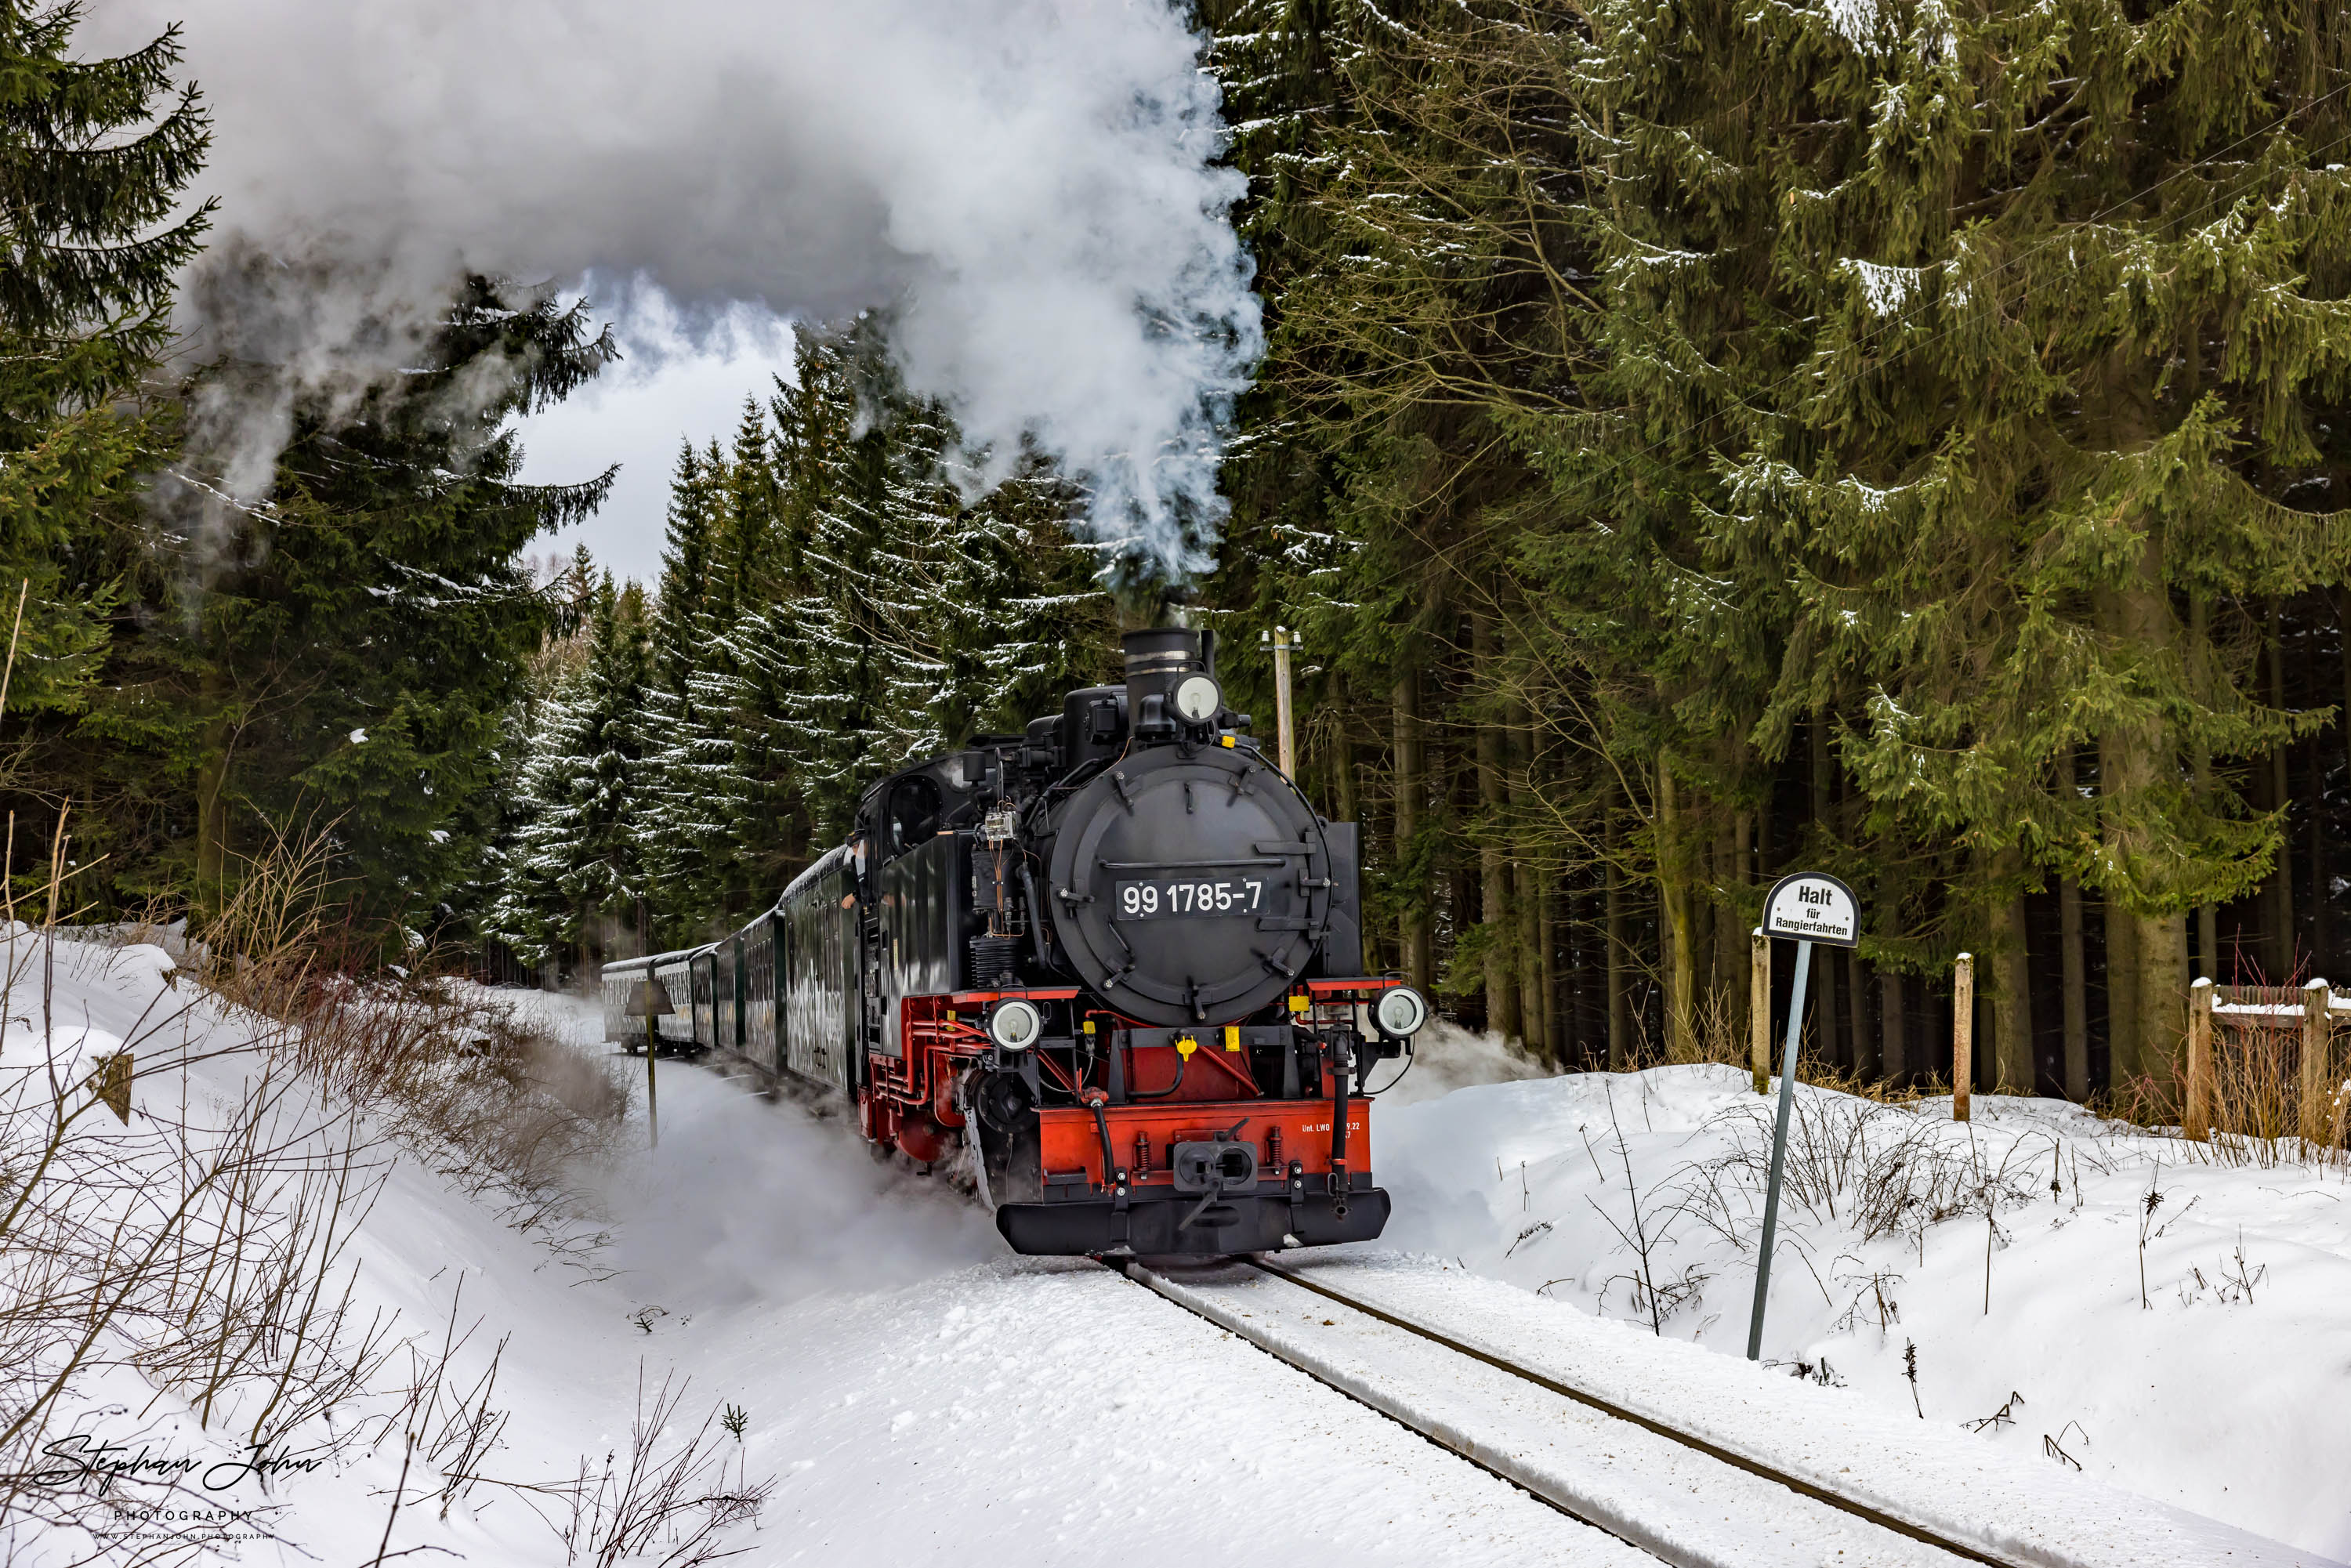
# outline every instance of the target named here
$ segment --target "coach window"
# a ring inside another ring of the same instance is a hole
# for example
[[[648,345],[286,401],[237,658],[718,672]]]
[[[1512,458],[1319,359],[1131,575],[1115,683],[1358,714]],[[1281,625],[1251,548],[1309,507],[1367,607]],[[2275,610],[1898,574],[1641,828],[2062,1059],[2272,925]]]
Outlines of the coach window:
[[[894,859],[907,852],[938,832],[941,813],[941,793],[935,782],[925,776],[904,779],[892,789],[888,812],[889,858]]]

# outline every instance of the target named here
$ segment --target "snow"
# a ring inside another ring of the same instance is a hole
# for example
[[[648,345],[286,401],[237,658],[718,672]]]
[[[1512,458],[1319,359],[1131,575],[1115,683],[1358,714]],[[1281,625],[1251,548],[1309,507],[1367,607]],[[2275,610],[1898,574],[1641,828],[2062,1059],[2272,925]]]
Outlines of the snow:
[[[42,1029],[11,1018],[0,1036],[0,1071],[46,1071],[56,1083],[68,1083],[87,1075],[99,1060],[113,1056],[123,1049],[122,1037],[107,1030],[59,1021]]]
[[[1928,1564],[1948,1562],[1947,1554],[1913,1542],[1887,1539],[1878,1529],[1768,1480],[1724,1466],[1702,1453],[1444,1349],[1411,1333],[1241,1266],[1183,1270],[1157,1288],[1211,1314],[1227,1328],[1307,1366],[1367,1404],[1478,1451],[1486,1464],[1658,1557],[1693,1568],[1795,1568],[1831,1560],[1844,1563]],[[1310,1270],[1352,1286],[1353,1270]],[[1438,1310],[1458,1312],[1463,1298],[1447,1291]]]
[[[870,1161],[839,1113],[695,1065],[658,1062],[659,1148],[644,1149],[640,1103],[627,1153],[585,1172],[572,1217],[518,1228],[422,1153],[387,1150],[352,1243],[351,1322],[378,1322],[389,1357],[335,1427],[298,1433],[285,1451],[329,1456],[317,1470],[232,1479],[198,1500],[247,1509],[277,1539],[237,1542],[244,1564],[371,1562],[403,1469],[397,1388],[454,1336],[453,1383],[470,1388],[496,1357],[490,1399],[507,1423],[445,1510],[430,1457],[419,1450],[385,1550],[506,1565],[566,1563],[559,1486],[622,1453],[648,1390],[678,1392],[660,1452],[671,1454],[729,1406],[744,1414],[740,1439],[708,1427],[731,1486],[774,1485],[759,1517],[726,1533],[758,1563],[865,1560],[940,1564],[1191,1563],[1238,1549],[1305,1562],[1619,1564],[1646,1559],[1107,1270],[1082,1260],[1009,1258],[986,1216],[946,1184]],[[1904,1506],[1957,1509],[1989,1536],[2064,1548],[2089,1562],[2310,1562],[2351,1551],[2340,1416],[2351,1375],[2351,1208],[2340,1172],[2181,1165],[2182,1145],[2116,1130],[2069,1106],[1978,1096],[1972,1128],[1953,1128],[1944,1102],[1890,1109],[1806,1089],[1798,1097],[1815,1166],[1906,1149],[1938,1202],[1992,1193],[1991,1311],[1982,1311],[1987,1221],[1980,1209],[1882,1228],[1811,1188],[1784,1204],[1765,1368],[1740,1358],[1756,1201],[1738,1160],[1762,1104],[1740,1071],[1711,1066],[1554,1078],[1498,1040],[1440,1029],[1379,1113],[1374,1158],[1397,1209],[1384,1242],[1303,1265],[1412,1317],[1595,1385]],[[1510,1438],[1514,1459],[1599,1489],[1625,1521],[1729,1563],[1819,1561],[1842,1522],[1726,1527],[1733,1499],[1673,1451],[1631,1447],[1336,1310],[1263,1323],[1370,1391]],[[157,948],[61,942],[47,1031],[11,1026],[5,1069],[16,1073],[133,1043],[141,1062],[134,1130],[251,1092],[263,1023],[204,998]],[[63,1427],[116,1443],[235,1463],[240,1437],[118,1359],[78,1389]],[[601,1054],[599,1010],[583,998],[501,991],[517,1010]],[[72,1561],[75,1537],[32,1531],[4,1549],[26,1565]],[[2181,1506],[2306,1548],[2290,1554],[2176,1511]],[[2140,1219],[2148,1191],[2161,1193],[2147,1245],[2147,1304],[2138,1289]],[[1625,1241],[1639,1191],[1648,1270]],[[334,1108],[303,1101],[307,1136],[325,1135]],[[1917,1343],[1920,1415],[1900,1368]],[[1259,1290],[1196,1270],[1192,1288]],[[645,1062],[617,1063],[641,1098]],[[2046,1432],[2084,1470],[2043,1451]],[[2011,1420],[1967,1432],[2006,1403]]]
[[[1840,33],[1857,47],[1865,46],[1874,39],[1883,25],[1882,16],[1874,0],[1829,0],[1825,9]]]
[[[1837,490],[1857,501],[1863,515],[1874,517],[1886,516],[1889,501],[1908,486],[1876,486],[1856,477],[1847,477],[1837,481]]]
[[[2215,1014],[2273,1019],[2298,1025],[2306,1018],[2306,1009],[2303,1003],[2266,1003],[2253,1002],[2237,1003],[2215,1001],[2212,1009]],[[2330,997],[2327,1005],[2330,1011],[2351,1011],[2351,996]]]
[[[1246,1519],[1252,1547],[1318,1560],[1408,1563],[1466,1549],[1482,1563],[1624,1563],[1615,1542],[1562,1552],[1561,1518],[1332,1393],[1309,1387],[1256,1352],[1086,1261],[1008,1259],[987,1218],[943,1185],[872,1164],[841,1119],[751,1095],[705,1069],[659,1065],[660,1151],[615,1176],[609,1283],[559,1287],[573,1303],[603,1303],[551,1361],[632,1366],[639,1354],[692,1368],[709,1397],[738,1400],[750,1414],[745,1458],[780,1478],[756,1548],[761,1562],[837,1563],[870,1552],[882,1509],[894,1562],[955,1563],[1093,1562],[1106,1531],[1120,1531],[1122,1562],[1189,1563],[1230,1546],[1234,1519]],[[525,1004],[591,1037],[598,1022],[586,1007],[532,994]],[[1350,1500],[1344,1511],[1299,1507],[1301,1489]],[[922,1498],[918,1511],[892,1508],[902,1488]]]
[[[1619,1544],[1489,1479],[1470,1466],[1089,1262],[1006,1260],[866,1301],[830,1296],[792,1312],[769,1307],[712,1330],[704,1349],[736,1357],[743,1377],[790,1400],[754,1437],[753,1461],[777,1464],[787,1475],[771,1507],[774,1563],[862,1561],[883,1521],[893,1562],[950,1564],[1098,1563],[1111,1542],[1119,1563],[1192,1564],[1233,1554],[1238,1541],[1271,1562],[1622,1564],[1640,1561]]]
[[[2123,1567],[2154,1562],[2294,1563],[2305,1558],[2213,1522],[2064,1477],[2053,1487],[2047,1468],[1986,1453],[1956,1434],[1855,1407],[1839,1394],[1618,1324],[1562,1315],[1559,1306],[1498,1282],[1392,1259],[1306,1260],[1298,1275],[1645,1416],[1688,1431],[1727,1451],[1906,1519],[1956,1531],[1972,1546],[2018,1559]],[[1416,1336],[1258,1273],[1233,1268],[1191,1271],[1173,1289],[1207,1300],[1240,1331],[1280,1342],[1345,1381],[1357,1396],[1421,1422],[1475,1434],[1492,1463],[1673,1562],[1747,1568],[1773,1563],[1946,1563],[1947,1554],[1896,1537],[1664,1437],[1429,1344]]]
[[[2115,1126],[2062,1102],[1974,1095],[1970,1124],[1951,1124],[1947,1098],[1895,1108],[1801,1086],[1763,1352],[1766,1362],[1840,1385],[1828,1393],[1947,1431],[1984,1421],[1975,1444],[2097,1480],[2338,1558],[2351,1554],[2351,1494],[2339,1481],[2351,1459],[2351,1187],[2342,1168],[2189,1163],[2199,1147]],[[1740,1358],[1751,1295],[1769,1107],[1740,1069],[1694,1065],[1477,1087],[1384,1118],[1374,1155],[1396,1209],[1384,1244],[1425,1251],[1559,1303]],[[1835,1186],[1802,1185],[1808,1170],[1839,1176]],[[1916,1407],[1904,1355],[1917,1346]],[[2145,1297],[2140,1285],[2141,1219],[2147,1219]]]
[[[1872,313],[1884,319],[1899,314],[1918,293],[1921,286],[1921,268],[1889,266],[1850,258],[1839,262],[1839,269],[1855,277]]]
[[[350,733],[349,738],[350,743],[355,745],[363,744],[367,739],[367,731],[363,728],[356,728]]]
[[[1415,1043],[1414,1059],[1392,1089],[1382,1091],[1395,1067],[1384,1066],[1368,1083],[1384,1107],[1397,1107],[1438,1099],[1469,1084],[1518,1082],[1548,1076],[1551,1070],[1519,1045],[1492,1031],[1473,1033],[1444,1019],[1432,1019]]]

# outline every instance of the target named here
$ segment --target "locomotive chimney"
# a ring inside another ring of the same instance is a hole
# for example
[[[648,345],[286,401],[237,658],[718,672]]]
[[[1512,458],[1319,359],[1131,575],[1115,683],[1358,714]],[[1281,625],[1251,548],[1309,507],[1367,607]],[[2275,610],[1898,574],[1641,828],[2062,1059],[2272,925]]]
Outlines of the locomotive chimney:
[[[1145,697],[1167,695],[1183,675],[1202,669],[1201,633],[1186,628],[1160,628],[1125,633],[1123,640],[1130,714],[1141,715]]]

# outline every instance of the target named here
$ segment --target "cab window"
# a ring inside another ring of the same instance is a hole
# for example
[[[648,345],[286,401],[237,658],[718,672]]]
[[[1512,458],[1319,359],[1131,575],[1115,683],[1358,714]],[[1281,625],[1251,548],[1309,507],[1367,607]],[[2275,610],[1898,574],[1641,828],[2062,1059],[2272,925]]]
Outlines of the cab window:
[[[940,825],[943,799],[935,780],[919,776],[901,781],[891,791],[885,821],[887,857],[894,860],[936,834]]]

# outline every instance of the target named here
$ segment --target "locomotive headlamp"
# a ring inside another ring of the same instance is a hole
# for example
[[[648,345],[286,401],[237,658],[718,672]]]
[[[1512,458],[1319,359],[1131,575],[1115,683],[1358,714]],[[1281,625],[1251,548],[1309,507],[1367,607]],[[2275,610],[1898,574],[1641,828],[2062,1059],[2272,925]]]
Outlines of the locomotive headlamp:
[[[1216,680],[1204,674],[1194,674],[1184,678],[1174,689],[1174,705],[1183,718],[1193,724],[1207,724],[1212,721],[1222,706],[1222,695]]]
[[[1374,1021],[1383,1034],[1395,1039],[1407,1039],[1417,1033],[1426,1021],[1428,1014],[1427,1002],[1417,991],[1409,987],[1396,987],[1384,993],[1373,1009]]]
[[[1033,1046],[1041,1034],[1042,1018],[1039,1009],[1030,1001],[1016,998],[999,1000],[986,1017],[986,1030],[992,1041],[1000,1049],[1012,1051],[1025,1051]]]

